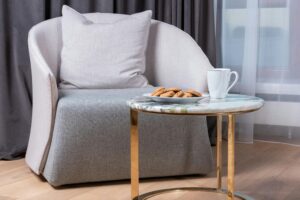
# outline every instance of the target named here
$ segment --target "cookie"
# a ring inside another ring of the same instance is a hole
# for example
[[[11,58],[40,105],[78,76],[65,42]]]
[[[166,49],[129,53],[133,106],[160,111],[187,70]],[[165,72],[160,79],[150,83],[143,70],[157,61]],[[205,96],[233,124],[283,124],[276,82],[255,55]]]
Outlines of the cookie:
[[[152,96],[159,91],[164,90],[162,89],[166,89],[163,87],[159,87],[155,89],[151,94],[151,96]]]
[[[166,92],[160,95],[160,97],[172,97],[176,94],[175,93],[174,91],[170,91]]]
[[[184,93],[183,91],[180,91],[176,93],[173,97],[183,97]]]
[[[186,98],[193,97],[193,95],[192,94],[188,92],[184,92],[184,95],[181,97]]]
[[[175,93],[181,91],[181,89],[179,88],[174,87],[172,88],[168,88],[166,89],[167,93],[169,91],[174,91]]]
[[[191,89],[190,89],[185,92],[192,94],[193,96],[200,97],[203,95],[195,90]]]
[[[151,96],[159,96],[165,92],[165,88],[164,87],[160,87],[156,89],[152,92]]]

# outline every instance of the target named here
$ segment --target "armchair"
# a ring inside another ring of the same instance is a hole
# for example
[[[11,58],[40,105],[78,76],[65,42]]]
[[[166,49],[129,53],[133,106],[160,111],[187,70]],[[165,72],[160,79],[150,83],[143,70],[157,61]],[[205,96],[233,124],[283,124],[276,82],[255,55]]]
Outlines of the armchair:
[[[130,175],[129,164],[129,109],[126,105],[126,100],[133,97],[153,90],[153,88],[144,88],[113,90],[90,90],[76,89],[62,90],[57,87],[59,80],[60,53],[62,45],[61,30],[61,17],[39,23],[32,28],[29,33],[28,41],[32,73],[33,99],[33,111],[30,137],[26,157],[26,162],[33,172],[39,175],[43,175],[52,185],[57,186],[65,184],[123,179],[128,179]],[[206,121],[204,117],[191,118],[170,116],[163,118],[154,115],[142,114],[140,118],[141,149],[142,158],[148,158],[141,161],[141,177],[168,176],[190,174],[206,174],[212,169],[212,156],[207,132]],[[207,58],[195,41],[186,33],[175,27],[152,19],[146,56],[146,70],[145,74],[151,85],[157,86],[191,88],[202,91],[206,90],[206,71],[212,68]],[[100,18],[97,13],[85,14],[91,20],[97,22],[107,22],[120,19],[123,15],[115,14],[106,14]],[[159,136],[161,143],[153,143],[154,138]]]

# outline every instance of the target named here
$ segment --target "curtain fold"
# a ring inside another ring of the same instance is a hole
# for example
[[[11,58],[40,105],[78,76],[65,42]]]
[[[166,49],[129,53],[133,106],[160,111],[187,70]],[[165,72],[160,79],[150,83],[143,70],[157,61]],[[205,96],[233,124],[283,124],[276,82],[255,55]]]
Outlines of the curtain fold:
[[[18,3],[20,1],[0,1],[0,159],[10,159],[21,156],[25,152],[29,135],[31,119],[31,78],[30,63],[28,58],[27,41],[27,32],[32,25],[40,21],[38,19],[40,14],[39,7],[43,8],[41,3],[38,1],[31,1],[32,5]]]
[[[202,48],[207,55],[213,65],[215,65],[215,42],[213,12],[213,1],[209,0],[105,0],[28,0],[24,1],[16,0],[11,0],[7,1],[0,1],[0,159],[12,159],[23,155],[26,149],[29,136],[31,119],[31,107],[32,101],[30,61],[29,60],[27,43],[28,31],[33,25],[50,18],[61,16],[61,8],[64,3],[83,13],[92,12],[104,12],[130,14],[149,9],[153,11],[153,18],[162,21],[175,25],[190,34]],[[209,120],[210,130],[214,130],[214,120]]]
[[[244,44],[243,53],[244,55],[242,63],[242,67],[240,71],[241,77],[238,86],[234,91],[240,93],[252,96],[255,96],[256,90],[256,67],[252,67],[258,65],[258,55],[259,27],[259,23],[258,0],[253,0],[251,1],[247,1],[246,5],[247,9],[243,23],[245,24],[244,29]],[[245,114],[238,117],[236,121],[237,121],[236,135],[238,141],[248,143],[253,143],[254,125],[254,116],[253,112],[248,114]]]

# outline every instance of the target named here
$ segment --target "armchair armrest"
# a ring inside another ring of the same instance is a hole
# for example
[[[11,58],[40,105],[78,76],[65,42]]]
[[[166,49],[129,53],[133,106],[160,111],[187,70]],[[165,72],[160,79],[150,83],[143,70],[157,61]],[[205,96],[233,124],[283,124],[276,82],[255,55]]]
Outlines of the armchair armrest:
[[[56,79],[52,72],[41,53],[33,31],[30,31],[28,41],[32,75],[33,103],[31,129],[29,141],[25,160],[26,162],[36,174],[40,174],[43,170],[50,144],[54,118],[55,117],[57,98],[58,100],[58,91],[57,86]]]
[[[174,26],[157,21],[153,21],[150,30],[146,61],[147,65],[146,70],[146,75],[149,80],[150,84],[157,86],[188,88],[192,88],[202,92],[207,90],[207,70],[213,69],[213,68],[208,59],[199,46],[190,35]]]

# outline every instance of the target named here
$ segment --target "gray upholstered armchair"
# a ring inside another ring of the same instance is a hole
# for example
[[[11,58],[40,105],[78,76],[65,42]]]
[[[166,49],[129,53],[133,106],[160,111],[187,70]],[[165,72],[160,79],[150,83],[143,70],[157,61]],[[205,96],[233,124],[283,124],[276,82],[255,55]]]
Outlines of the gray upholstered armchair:
[[[53,186],[73,183],[128,179],[130,174],[129,151],[129,109],[126,105],[126,100],[154,89],[146,88],[111,90],[94,90],[76,89],[62,90],[56,87],[59,80],[60,53],[62,44],[61,37],[61,18],[55,18],[38,24],[31,29],[28,40],[32,70],[33,90],[33,112],[31,132],[26,158],[26,162],[35,173],[43,175]],[[141,177],[147,177],[168,176],[190,174],[206,174],[212,169],[212,156],[207,132],[206,121],[204,117],[169,116],[164,117],[148,114],[140,114],[140,133]],[[206,90],[206,71],[212,67],[207,58],[197,44],[189,35],[177,28],[162,22],[152,20],[146,58],[146,76],[151,84],[155,86],[175,86],[185,88],[194,88],[201,91]],[[93,21],[110,21],[117,20],[123,15],[113,14],[107,14],[100,18],[97,13],[85,15]]]

